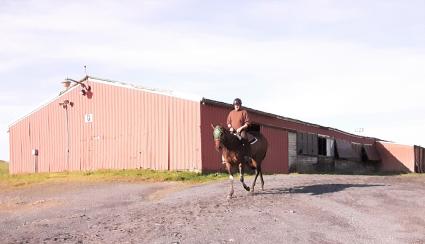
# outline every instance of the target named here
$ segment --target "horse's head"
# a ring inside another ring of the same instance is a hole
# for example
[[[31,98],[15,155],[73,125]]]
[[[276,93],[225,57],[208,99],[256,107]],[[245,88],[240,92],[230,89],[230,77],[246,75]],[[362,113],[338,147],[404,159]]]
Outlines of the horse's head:
[[[215,147],[218,152],[221,148],[221,145],[224,138],[226,132],[225,128],[219,125],[213,126],[215,125],[212,125],[213,131],[213,136],[215,144]]]

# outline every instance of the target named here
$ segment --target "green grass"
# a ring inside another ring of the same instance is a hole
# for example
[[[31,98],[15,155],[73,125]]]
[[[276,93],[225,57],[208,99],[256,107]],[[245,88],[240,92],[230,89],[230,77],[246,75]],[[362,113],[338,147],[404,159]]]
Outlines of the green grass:
[[[173,181],[177,181],[191,183],[202,183],[226,178],[227,174],[220,173],[204,174],[194,172],[180,171],[158,171],[142,169],[118,170],[104,170],[85,172],[73,172],[51,173],[26,174],[14,175],[9,175],[8,170],[8,165],[5,161],[0,161],[0,189],[10,187],[15,187],[24,186],[41,183],[54,182],[89,181],[112,181],[135,182],[146,181],[150,182]]]
[[[6,161],[0,160],[0,178],[2,178],[8,175],[8,163],[4,162]]]

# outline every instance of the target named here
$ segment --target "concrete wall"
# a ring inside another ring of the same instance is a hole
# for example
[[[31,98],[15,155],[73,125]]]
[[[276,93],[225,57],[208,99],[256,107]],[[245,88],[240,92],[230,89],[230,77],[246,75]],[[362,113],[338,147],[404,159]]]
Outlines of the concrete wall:
[[[376,172],[378,164],[376,163],[359,162],[348,160],[335,160],[335,173],[350,174],[364,174]]]
[[[296,163],[294,164],[292,169],[295,170],[292,172],[305,173],[315,173],[316,171],[316,166],[318,162],[318,157],[313,156],[299,155],[298,155]]]
[[[316,171],[322,173],[334,172],[335,168],[335,159],[332,157],[319,156],[318,159],[318,163],[316,167]]]

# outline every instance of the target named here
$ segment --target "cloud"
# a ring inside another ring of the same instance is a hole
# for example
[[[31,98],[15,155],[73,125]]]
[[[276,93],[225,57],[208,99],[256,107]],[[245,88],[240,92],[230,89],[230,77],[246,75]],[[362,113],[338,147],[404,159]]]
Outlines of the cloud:
[[[59,82],[67,76],[78,79],[84,75],[82,66],[88,64],[89,74],[147,86],[174,90],[229,102],[235,97],[242,97],[247,106],[273,113],[352,131],[358,125],[369,129],[371,135],[391,139],[396,126],[400,132],[396,139],[402,139],[403,130],[417,140],[422,140],[406,126],[394,125],[379,128],[378,124],[383,122],[375,115],[384,116],[393,113],[396,120],[418,129],[415,114],[425,110],[422,100],[425,60],[424,29],[422,1],[406,4],[401,1],[359,1],[355,3],[344,1],[249,1],[237,2],[157,1],[37,1],[6,1],[0,8],[0,31],[5,38],[0,38],[0,73],[6,82],[1,83],[0,102],[7,105],[18,105],[33,108],[41,102],[57,94],[60,89]],[[20,114],[7,115],[10,122],[29,111],[19,108]],[[1,114],[7,114],[8,108],[0,107]]]

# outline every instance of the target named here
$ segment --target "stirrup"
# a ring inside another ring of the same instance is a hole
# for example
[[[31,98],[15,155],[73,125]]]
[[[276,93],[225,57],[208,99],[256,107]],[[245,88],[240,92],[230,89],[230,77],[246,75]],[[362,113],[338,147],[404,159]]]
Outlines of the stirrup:
[[[252,145],[253,144],[255,144],[258,140],[259,139],[255,138],[250,141],[248,143]]]

